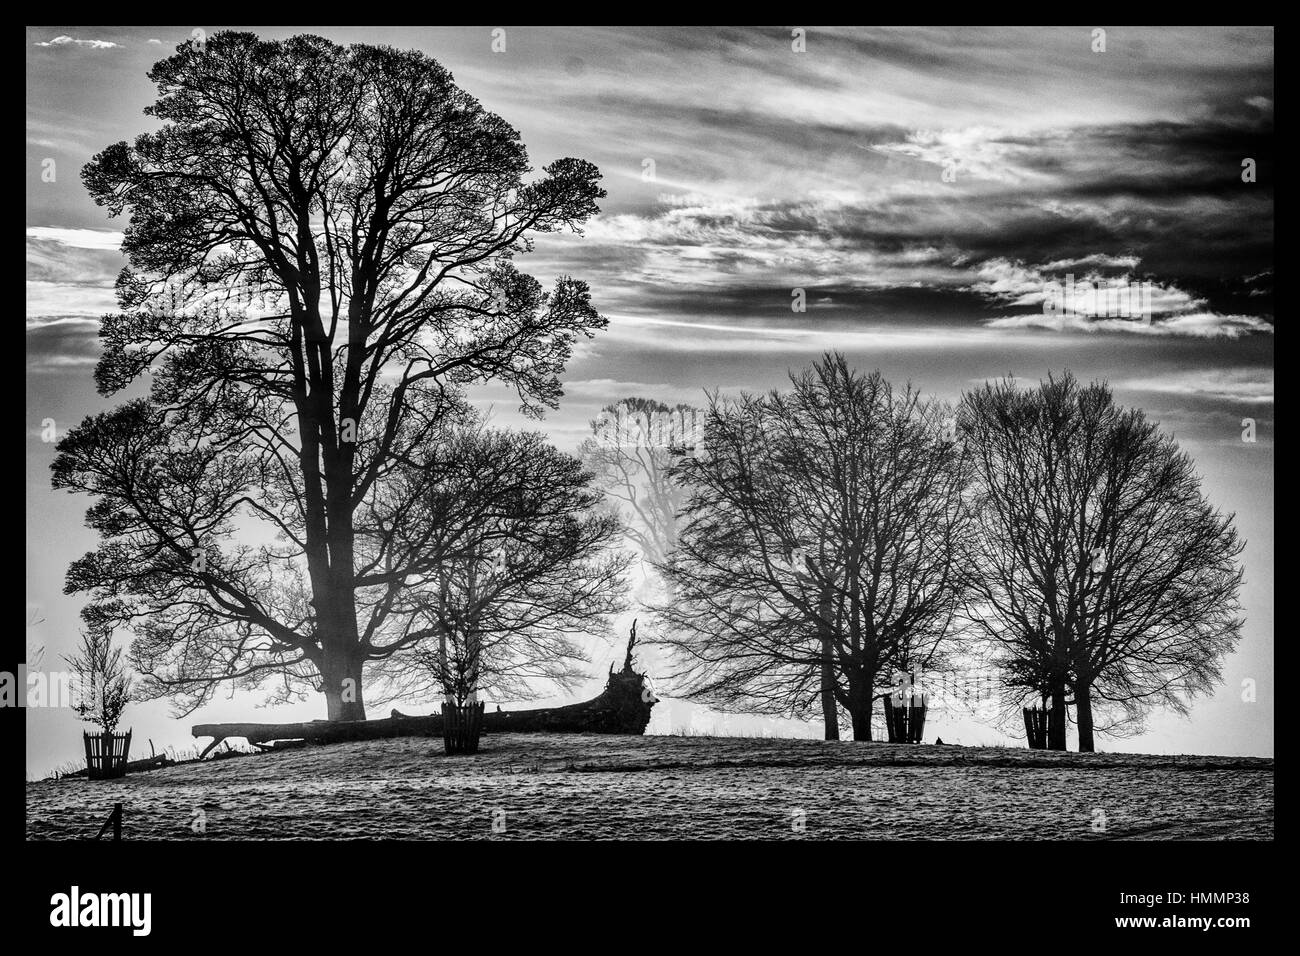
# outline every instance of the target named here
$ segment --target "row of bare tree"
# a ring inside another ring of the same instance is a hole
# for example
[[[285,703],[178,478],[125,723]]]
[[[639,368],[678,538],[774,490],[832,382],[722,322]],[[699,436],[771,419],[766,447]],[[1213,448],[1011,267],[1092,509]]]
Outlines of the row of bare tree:
[[[828,739],[839,739],[839,713],[847,713],[854,739],[870,739],[873,702],[890,691],[894,671],[943,675],[964,659],[991,662],[1008,713],[1041,699],[1053,712],[1051,748],[1065,749],[1068,708],[1072,708],[1081,750],[1092,751],[1096,732],[1133,732],[1156,703],[1183,710],[1192,696],[1212,690],[1222,658],[1238,641],[1239,542],[1230,520],[1205,502],[1190,458],[1139,411],[1117,406],[1105,384],[1081,385],[1069,373],[1024,390],[1008,379],[968,392],[955,408],[852,370],[841,355],[829,355],[793,378],[790,390],[726,401],[712,397],[697,449],[590,441],[584,450],[614,500],[619,501],[667,587],[657,642],[671,650],[679,692],[718,707],[806,717],[820,709]],[[643,401],[622,404],[633,417],[670,411]]]

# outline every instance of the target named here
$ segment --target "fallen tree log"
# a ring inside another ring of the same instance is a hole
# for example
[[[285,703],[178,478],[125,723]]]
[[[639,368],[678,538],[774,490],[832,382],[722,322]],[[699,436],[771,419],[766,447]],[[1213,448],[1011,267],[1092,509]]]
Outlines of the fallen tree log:
[[[128,761],[126,765],[126,773],[130,773],[170,766],[175,762],[165,754],[158,754],[148,758],[144,758],[133,761]],[[87,775],[87,770],[84,768],[77,771],[71,772],[63,775],[69,777],[81,777]]]
[[[643,734],[653,706],[657,701],[643,675],[633,669],[632,652],[636,637],[634,623],[622,670],[615,672],[611,664],[607,683],[601,694],[587,701],[557,707],[526,710],[485,712],[483,722],[484,733],[568,733]],[[200,760],[227,738],[243,738],[262,749],[281,749],[264,746],[276,741],[300,741],[323,744],[408,736],[440,736],[442,732],[442,715],[408,716],[393,710],[391,718],[360,721],[315,721],[285,724],[227,723],[193,725],[193,737],[213,737],[212,742],[200,753]]]
[[[270,742],[303,741],[314,743],[334,743],[402,736],[416,736],[441,733],[441,716],[432,717],[411,717],[399,716],[388,719],[360,721],[330,721],[322,720],[300,723],[276,724],[238,723],[202,724],[191,727],[193,737],[214,737],[199,755],[200,760],[227,738],[243,738],[256,747]]]
[[[257,742],[251,743],[261,752],[266,752],[300,748],[308,745],[308,741],[300,739],[288,740],[275,741],[267,743]]]

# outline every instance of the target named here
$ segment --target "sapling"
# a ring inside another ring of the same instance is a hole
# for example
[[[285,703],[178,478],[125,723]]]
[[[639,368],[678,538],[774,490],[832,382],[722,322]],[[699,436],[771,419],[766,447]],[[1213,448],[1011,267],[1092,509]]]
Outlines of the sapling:
[[[113,735],[125,708],[133,698],[134,682],[122,657],[121,648],[113,646],[111,631],[103,628],[84,629],[77,653],[64,659],[78,678],[79,692],[73,702],[73,709],[83,721],[99,726],[104,735]]]

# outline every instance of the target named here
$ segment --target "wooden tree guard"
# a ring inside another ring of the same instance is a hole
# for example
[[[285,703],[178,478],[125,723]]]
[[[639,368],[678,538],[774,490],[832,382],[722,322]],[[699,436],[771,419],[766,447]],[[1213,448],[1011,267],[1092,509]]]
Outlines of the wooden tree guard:
[[[483,725],[484,702],[472,702],[463,706],[442,704],[443,732],[446,755],[477,753]]]
[[[1049,709],[1037,707],[1022,708],[1029,749],[1047,749],[1047,743],[1050,738],[1051,719],[1052,715]]]
[[[131,735],[129,731],[124,734],[103,733],[94,735],[83,732],[87,769],[88,779],[108,779],[121,777],[126,774]]]
[[[889,743],[920,743],[925,722],[926,708],[923,697],[922,704],[896,705],[890,696],[885,696],[884,702],[885,721]]]

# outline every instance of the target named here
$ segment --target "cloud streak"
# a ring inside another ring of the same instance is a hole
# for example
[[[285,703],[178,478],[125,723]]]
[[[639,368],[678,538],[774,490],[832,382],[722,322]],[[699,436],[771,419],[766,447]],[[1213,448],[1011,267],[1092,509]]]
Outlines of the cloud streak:
[[[74,38],[68,35],[59,35],[48,41],[36,42],[34,46],[45,48],[52,48],[67,47],[71,48],[80,47],[95,50],[118,48],[119,44],[113,42],[95,39],[84,39]]]

